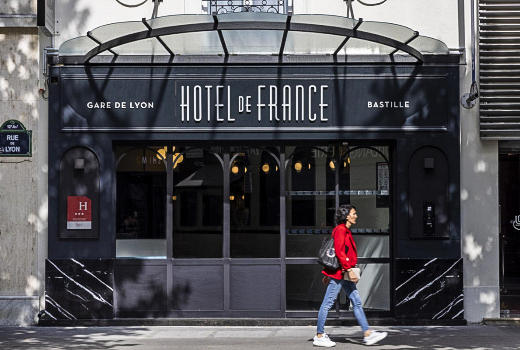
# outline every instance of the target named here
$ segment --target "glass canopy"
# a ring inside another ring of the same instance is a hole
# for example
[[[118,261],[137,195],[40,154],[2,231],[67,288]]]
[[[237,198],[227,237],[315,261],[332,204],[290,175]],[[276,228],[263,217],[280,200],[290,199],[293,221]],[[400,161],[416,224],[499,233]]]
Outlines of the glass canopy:
[[[326,15],[292,15],[252,12],[244,12],[218,15],[172,15],[148,20],[114,23],[101,26],[88,32],[86,36],[78,37],[64,42],[59,49],[59,58],[75,57],[74,62],[84,64],[95,62],[98,57],[163,56],[177,57],[188,56],[238,56],[253,55],[276,56],[280,59],[290,56],[320,55],[330,56],[370,55],[403,56],[414,57],[419,64],[425,61],[425,55],[448,55],[449,51],[446,45],[441,41],[420,35],[415,31],[407,27],[391,23],[371,22],[338,16]]]

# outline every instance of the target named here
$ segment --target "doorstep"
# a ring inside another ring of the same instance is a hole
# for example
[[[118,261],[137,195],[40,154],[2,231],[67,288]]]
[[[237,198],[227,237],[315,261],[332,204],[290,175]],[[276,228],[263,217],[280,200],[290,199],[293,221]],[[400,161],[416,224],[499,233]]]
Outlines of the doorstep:
[[[244,326],[257,327],[280,326],[316,326],[316,318],[262,318],[258,319],[248,318],[117,318],[113,319],[73,320],[40,320],[37,325],[47,327],[58,327],[65,326],[69,327],[80,326],[110,327],[115,326],[209,326],[213,327],[217,326]],[[458,326],[467,324],[466,320],[441,320],[419,319],[374,318],[369,318],[369,324],[376,326],[430,326],[434,325],[443,326]],[[358,324],[355,318],[345,318],[339,319],[329,318],[326,325],[335,326],[357,326]]]
[[[482,322],[486,325],[501,326],[505,326],[520,325],[520,315],[512,315],[512,317],[491,318],[485,318]]]

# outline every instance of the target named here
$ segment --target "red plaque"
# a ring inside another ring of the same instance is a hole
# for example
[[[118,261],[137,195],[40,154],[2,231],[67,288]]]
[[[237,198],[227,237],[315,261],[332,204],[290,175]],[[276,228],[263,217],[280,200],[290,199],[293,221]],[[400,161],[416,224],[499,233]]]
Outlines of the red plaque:
[[[91,201],[88,197],[84,196],[67,196],[67,230],[84,230],[92,228],[92,214]]]

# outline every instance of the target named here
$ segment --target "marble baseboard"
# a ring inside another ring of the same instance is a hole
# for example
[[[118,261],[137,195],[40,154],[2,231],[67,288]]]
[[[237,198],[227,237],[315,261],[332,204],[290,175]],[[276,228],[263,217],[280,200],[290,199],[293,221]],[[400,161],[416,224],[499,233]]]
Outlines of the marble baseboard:
[[[435,259],[426,260],[418,259],[396,259],[396,284],[394,301],[396,318],[414,318],[438,320],[453,320],[464,319],[463,265],[462,259]]]
[[[52,320],[101,319],[112,319],[114,314],[113,303],[113,261],[109,259],[88,260],[60,259],[60,260],[46,260],[46,284],[45,309],[42,313],[42,318]]]
[[[26,326],[35,325],[37,320],[37,315],[39,311],[39,297],[28,297],[22,296],[18,297],[14,296],[10,296],[4,297],[0,296],[0,326]]]

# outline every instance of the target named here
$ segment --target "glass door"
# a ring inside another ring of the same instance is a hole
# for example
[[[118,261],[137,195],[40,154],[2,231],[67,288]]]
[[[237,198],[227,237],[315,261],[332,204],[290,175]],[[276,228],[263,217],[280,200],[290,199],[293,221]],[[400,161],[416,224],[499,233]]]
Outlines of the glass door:
[[[391,198],[389,146],[355,146],[344,143],[327,145],[307,146],[285,146],[286,161],[286,243],[286,302],[288,314],[292,316],[302,315],[319,309],[325,290],[321,282],[321,267],[316,262],[317,250],[324,238],[329,237],[334,226],[334,215],[337,207],[341,204],[352,204],[357,207],[359,217],[357,225],[351,228],[358,251],[358,262],[364,274],[358,285],[365,309],[369,311],[390,311],[391,304],[390,297],[390,236]],[[337,304],[337,315],[350,308],[346,296],[342,293]]]
[[[500,259],[501,277],[500,281],[501,289],[501,312],[507,316],[520,313],[520,183],[518,179],[520,178],[520,154],[515,153],[500,154],[499,161],[499,194],[500,216]]]

